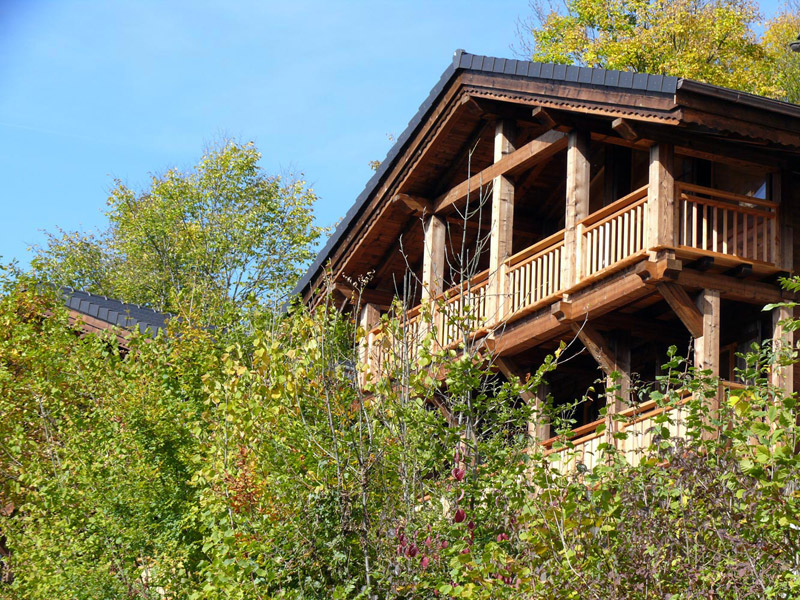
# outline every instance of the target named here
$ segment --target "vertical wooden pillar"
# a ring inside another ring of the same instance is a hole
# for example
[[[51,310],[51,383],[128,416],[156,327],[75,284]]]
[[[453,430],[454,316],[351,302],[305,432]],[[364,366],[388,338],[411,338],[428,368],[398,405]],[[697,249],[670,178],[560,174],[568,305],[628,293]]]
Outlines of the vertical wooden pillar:
[[[622,441],[613,437],[619,430],[619,423],[613,416],[627,409],[631,404],[631,365],[630,336],[621,332],[609,336],[608,343],[609,357],[612,361],[611,370],[606,372],[606,428],[608,443],[622,449]],[[615,372],[619,375],[615,379],[610,374]]]
[[[786,170],[772,174],[772,186],[771,199],[778,204],[778,219],[775,234],[774,246],[776,255],[776,264],[785,271],[792,272],[794,268],[794,255],[793,250],[794,242],[793,229],[796,207],[790,196],[791,184],[791,173]]]
[[[445,250],[446,224],[444,219],[437,215],[430,215],[423,221],[424,237],[424,249],[422,273],[422,302],[437,297],[443,290],[445,263]]]
[[[674,164],[674,148],[672,144],[658,143],[650,147],[649,179],[648,184],[647,237],[647,248],[654,248],[660,246],[674,246],[678,223],[677,206],[675,201]]]
[[[609,346],[613,360],[613,372],[617,372],[620,376],[615,380],[607,373],[606,384],[608,388],[615,387],[615,391],[607,396],[608,413],[617,413],[629,407],[631,403],[631,382],[630,378],[631,366],[631,356],[629,336],[623,333],[618,333],[609,337]]]
[[[537,417],[535,421],[528,421],[528,434],[532,441],[537,442],[543,442],[551,437],[549,418],[544,413],[543,409],[546,405],[548,395],[550,391],[550,386],[546,382],[542,381],[532,396],[528,401],[533,403],[533,407],[537,413]]]
[[[775,351],[785,350],[793,346],[793,332],[787,331],[781,323],[793,317],[793,308],[789,307],[778,307],[772,310],[773,326],[773,342]],[[794,365],[783,366],[775,364],[772,368],[770,376],[771,384],[782,389],[788,394],[794,393]]]
[[[362,305],[359,320],[359,325],[365,330],[365,337],[360,341],[359,352],[359,358],[361,363],[366,365],[370,371],[377,375],[377,357],[373,355],[374,335],[370,331],[380,322],[380,311],[378,307],[372,304],[367,303]],[[364,372],[359,371],[360,384],[363,386],[365,382],[363,379]]]
[[[590,132],[573,130],[568,136],[564,246],[562,258],[562,287],[568,288],[576,284],[580,276],[579,264],[581,259],[579,242],[581,233],[578,229],[578,223],[588,216],[590,194],[591,172],[589,156],[590,144]]]
[[[698,307],[702,315],[703,321],[702,325],[703,335],[695,339],[695,365],[698,369],[711,371],[712,376],[718,377],[720,373],[720,292],[717,290],[703,289],[697,300]],[[720,405],[720,392],[718,387],[717,393],[710,402],[710,412],[712,419],[716,414]],[[704,437],[713,437],[712,433],[707,433]]]
[[[505,298],[507,291],[507,275],[504,261],[512,254],[513,232],[514,185],[506,176],[500,176],[493,179],[492,196],[492,213],[490,239],[490,257],[488,287],[487,317],[490,322],[500,322],[504,316]],[[504,156],[514,151],[513,138],[513,123],[503,119],[497,123],[495,134],[494,161],[498,161]]]

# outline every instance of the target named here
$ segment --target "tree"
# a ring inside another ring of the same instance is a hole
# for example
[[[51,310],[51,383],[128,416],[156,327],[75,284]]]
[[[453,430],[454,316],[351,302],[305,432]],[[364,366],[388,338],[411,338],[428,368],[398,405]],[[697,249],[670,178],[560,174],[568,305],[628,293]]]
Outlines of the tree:
[[[765,32],[760,39],[755,32],[760,18],[757,5],[749,0],[567,0],[560,11],[544,0],[532,0],[532,17],[520,26],[520,41],[523,52],[541,61],[678,76],[795,102],[800,98],[797,81],[800,76],[800,61],[788,50],[788,44],[796,35],[800,19],[795,6],[787,5],[779,15],[766,24]]]
[[[312,254],[312,247],[325,229],[314,225],[312,207],[316,197],[303,181],[265,175],[258,163],[261,156],[252,143],[241,144],[230,141],[210,149],[189,173],[173,169],[152,178],[149,189],[137,193],[118,180],[108,199],[108,230],[94,234],[60,231],[48,234],[47,246],[38,249],[32,265],[48,281],[114,297],[169,312],[203,314],[207,322],[247,303],[274,304],[289,292]]]

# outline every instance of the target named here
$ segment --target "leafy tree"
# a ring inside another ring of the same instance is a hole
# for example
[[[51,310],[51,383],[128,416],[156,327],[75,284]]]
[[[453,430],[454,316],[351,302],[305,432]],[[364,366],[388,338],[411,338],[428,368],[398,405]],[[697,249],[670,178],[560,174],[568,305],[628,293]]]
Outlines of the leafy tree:
[[[220,315],[249,303],[270,304],[280,300],[291,288],[312,255],[312,247],[325,229],[313,225],[312,206],[316,197],[303,181],[266,176],[258,164],[260,155],[253,145],[228,142],[210,149],[194,169],[186,173],[173,168],[159,176],[153,176],[149,189],[137,193],[118,180],[108,199],[110,228],[96,235],[61,231],[49,235],[46,247],[39,248],[32,265],[48,281],[150,306],[161,311],[203,314],[206,320],[220,323]]]
[[[534,60],[678,76],[796,102],[800,99],[797,86],[800,64],[788,49],[788,43],[797,35],[800,18],[795,6],[787,5],[783,12],[767,24],[761,39],[755,33],[760,18],[757,5],[749,0],[568,0],[560,10],[544,0],[532,0],[531,5],[533,16],[519,28],[522,52],[530,55]]]
[[[742,375],[750,384],[727,396],[719,412],[709,413],[707,397],[717,393],[717,381],[670,353],[662,380],[636,392],[659,407],[646,445],[636,460],[616,450],[613,439],[633,434],[622,429],[597,448],[596,466],[560,473],[557,463],[580,456],[572,441],[570,407],[548,410],[560,455],[527,439],[526,421],[542,416],[520,399],[557,363],[555,356],[527,381],[501,381],[490,372],[491,357],[468,345],[462,359],[454,349],[439,349],[428,334],[419,353],[409,356],[402,320],[386,318],[384,345],[388,377],[377,379],[355,368],[356,343],[365,333],[323,306],[312,312],[300,309],[279,320],[261,319],[254,335],[221,348],[207,332],[181,323],[182,331],[156,339],[134,338],[134,349],[123,359],[111,338],[75,335],[55,295],[42,295],[31,282],[10,278],[0,296],[0,502],[14,502],[14,516],[0,517],[14,582],[0,585],[1,598],[364,598],[645,599],[654,598],[790,598],[800,594],[800,499],[796,483],[800,474],[796,398],[769,384],[769,369],[793,359],[767,344],[750,354]],[[679,407],[685,434],[671,436]],[[451,314],[449,324],[469,326]],[[369,396],[354,381],[361,376]]]

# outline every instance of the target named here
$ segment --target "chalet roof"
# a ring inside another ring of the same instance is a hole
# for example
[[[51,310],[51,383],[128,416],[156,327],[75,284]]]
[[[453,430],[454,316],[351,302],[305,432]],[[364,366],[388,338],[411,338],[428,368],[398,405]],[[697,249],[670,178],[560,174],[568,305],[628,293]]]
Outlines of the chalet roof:
[[[475,55],[460,49],[454,53],[453,60],[386,155],[379,168],[370,179],[330,238],[296,286],[292,295],[300,294],[324,265],[345,234],[355,222],[373,194],[383,182],[396,159],[404,150],[412,136],[428,116],[453,79],[460,73],[465,71],[514,77],[531,81],[572,84],[577,87],[613,91],[639,92],[643,94],[673,97],[681,90],[749,106],[800,119],[800,106],[785,102],[678,77],[536,62]]]
[[[151,334],[156,335],[166,327],[166,321],[171,315],[143,307],[83,291],[79,291],[69,287],[61,287],[62,293],[67,308],[79,313],[93,318],[108,324],[109,327],[117,326],[131,330],[137,328],[143,333],[149,329]]]

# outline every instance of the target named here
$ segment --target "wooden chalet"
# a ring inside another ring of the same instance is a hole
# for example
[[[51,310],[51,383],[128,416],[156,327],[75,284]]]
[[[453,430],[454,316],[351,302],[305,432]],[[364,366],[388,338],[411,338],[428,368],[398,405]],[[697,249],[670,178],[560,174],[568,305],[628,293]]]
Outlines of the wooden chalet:
[[[778,323],[791,315],[786,307],[764,312],[762,306],[789,298],[777,279],[796,271],[800,256],[793,234],[800,204],[800,106],[680,78],[475,56],[460,50],[296,289],[307,304],[332,288],[343,306],[353,298],[353,281],[370,274],[361,296],[361,321],[370,332],[365,355],[372,370],[379,371],[384,360],[379,319],[397,295],[408,305],[408,329],[414,337],[420,303],[438,297],[449,307],[467,307],[475,313],[475,335],[493,348],[500,371],[525,376],[563,341],[577,337],[586,350],[551,375],[547,390],[556,404],[582,395],[605,371],[623,374],[613,411],[627,410],[629,377],[654,381],[671,344],[693,354],[695,363],[734,383],[737,352],[769,338],[792,341]],[[591,441],[603,393],[580,415],[586,440]],[[773,381],[793,391],[795,378],[792,368],[774,369]],[[457,338],[442,319],[436,331],[441,346],[455,345]],[[464,263],[454,259],[462,248],[472,248],[472,269],[464,282]],[[546,424],[535,428],[540,439],[550,437]]]

